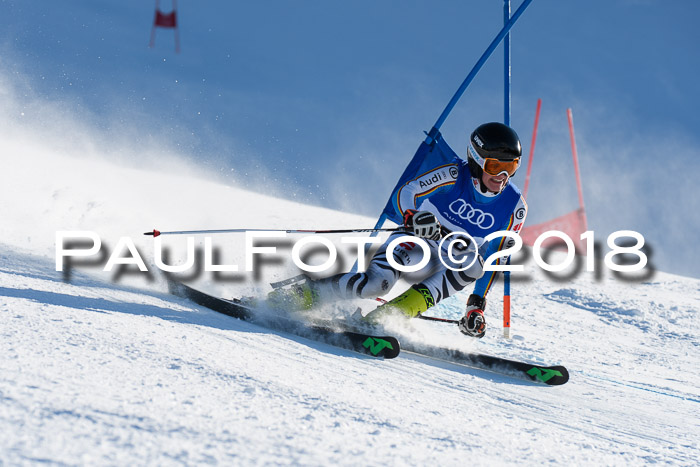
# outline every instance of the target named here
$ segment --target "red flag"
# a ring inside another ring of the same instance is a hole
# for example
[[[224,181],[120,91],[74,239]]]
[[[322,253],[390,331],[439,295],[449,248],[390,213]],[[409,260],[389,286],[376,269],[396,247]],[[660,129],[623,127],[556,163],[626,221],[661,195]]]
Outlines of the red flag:
[[[178,54],[180,50],[177,16],[177,7],[176,0],[172,0],[172,11],[168,13],[163,13],[160,9],[159,0],[156,0],[155,13],[151,34],[151,39],[149,45],[152,48],[155,44],[155,39],[156,29],[159,27],[163,28],[174,29],[175,39],[175,49]]]
[[[165,14],[158,10],[156,10],[154,22],[154,26],[157,26],[167,28],[177,28],[176,11]]]
[[[585,242],[580,240],[580,236],[585,232],[585,215],[583,209],[578,209],[569,213],[546,222],[523,228],[520,234],[525,245],[533,246],[538,237],[547,231],[556,230],[563,232],[571,238],[575,246],[578,253],[585,252]],[[542,247],[547,248],[557,248],[561,247],[563,241],[556,237],[552,237],[542,242]]]

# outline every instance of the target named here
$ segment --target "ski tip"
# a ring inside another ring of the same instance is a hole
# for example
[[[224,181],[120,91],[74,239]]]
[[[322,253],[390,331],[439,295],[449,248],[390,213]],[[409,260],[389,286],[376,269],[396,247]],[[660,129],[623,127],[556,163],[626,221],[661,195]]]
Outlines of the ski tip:
[[[158,230],[154,229],[153,231],[149,232],[145,232],[144,235],[149,236],[157,237],[162,233]]]

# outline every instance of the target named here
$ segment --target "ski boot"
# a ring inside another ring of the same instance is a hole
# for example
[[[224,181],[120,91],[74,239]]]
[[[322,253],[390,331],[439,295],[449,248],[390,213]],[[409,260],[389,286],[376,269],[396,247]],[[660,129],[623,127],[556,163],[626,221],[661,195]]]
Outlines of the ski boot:
[[[401,316],[407,318],[414,318],[418,316],[434,305],[434,300],[429,290],[425,287],[419,284],[412,287],[402,294],[375,309],[361,319],[368,324],[376,324],[388,316]]]
[[[265,305],[272,309],[286,311],[302,311],[309,310],[319,303],[319,292],[314,286],[312,282],[308,280],[302,284],[295,284],[286,289],[280,288],[274,290],[267,295]]]

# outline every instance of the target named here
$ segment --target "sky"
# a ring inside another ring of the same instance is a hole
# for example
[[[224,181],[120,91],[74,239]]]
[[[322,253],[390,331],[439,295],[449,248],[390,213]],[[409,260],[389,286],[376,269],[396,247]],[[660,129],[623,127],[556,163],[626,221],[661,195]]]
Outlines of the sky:
[[[237,2],[180,0],[178,6],[181,53],[175,54],[173,31],[157,30],[154,48],[148,48],[155,2],[128,0],[42,2],[0,0],[0,80],[3,99],[12,99],[3,116],[80,155],[91,147],[110,148],[112,158],[126,165],[161,164],[169,171],[167,159],[152,154],[176,155],[200,165],[210,177],[261,192],[377,217],[404,167],[461,82],[503,24],[501,1],[281,1]],[[528,224],[543,222],[578,207],[565,111],[572,107],[589,225],[603,245],[608,234],[617,230],[636,230],[644,235],[652,251],[651,264],[662,270],[700,277],[700,254],[692,241],[700,226],[694,187],[700,171],[696,78],[700,69],[700,33],[694,25],[700,6],[690,1],[597,1],[583,2],[534,0],[512,31],[512,125],[521,137],[526,154],[530,149],[536,100],[543,101],[530,190]],[[470,131],[482,122],[503,120],[503,50],[499,47],[468,89],[442,128],[446,140],[462,156]],[[521,169],[514,181],[522,187],[525,173]],[[169,10],[170,1],[162,0],[162,9]],[[224,218],[218,228],[233,222]]]

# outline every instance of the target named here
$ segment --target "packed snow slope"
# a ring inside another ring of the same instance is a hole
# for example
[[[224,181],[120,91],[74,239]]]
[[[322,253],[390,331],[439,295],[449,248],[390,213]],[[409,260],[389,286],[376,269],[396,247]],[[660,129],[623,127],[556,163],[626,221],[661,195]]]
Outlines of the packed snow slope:
[[[700,306],[700,281],[661,273],[632,282],[617,279],[607,271],[574,273],[558,280],[538,272],[531,261],[513,287],[513,339],[501,337],[499,287],[491,293],[487,315],[491,327],[484,340],[472,341],[450,326],[412,321],[411,336],[443,345],[548,364],[565,364],[572,378],[565,386],[549,387],[410,354],[383,361],[232,319],[166,294],[159,279],[131,268],[121,274],[102,272],[103,264],[77,266],[69,277],[55,270],[54,243],[56,230],[89,230],[97,232],[110,255],[120,237],[131,237],[147,264],[152,267],[153,239],[141,233],[155,227],[165,230],[200,228],[330,228],[371,226],[373,220],[259,195],[216,183],[195,169],[165,158],[158,168],[131,169],[97,157],[73,158],[37,141],[13,144],[11,139],[4,142],[0,194],[0,464],[118,465],[228,464],[379,465],[491,465],[495,464],[634,465],[649,463],[696,465],[699,458],[700,368],[697,311]],[[202,273],[194,284],[223,296],[269,290],[264,280],[243,279],[222,281]],[[216,237],[226,262],[242,259],[242,240],[233,236]],[[434,309],[434,315],[456,318],[461,315],[465,296],[456,296]],[[267,276],[282,277],[291,271],[266,265]],[[184,248],[184,239],[171,244],[173,251]]]

